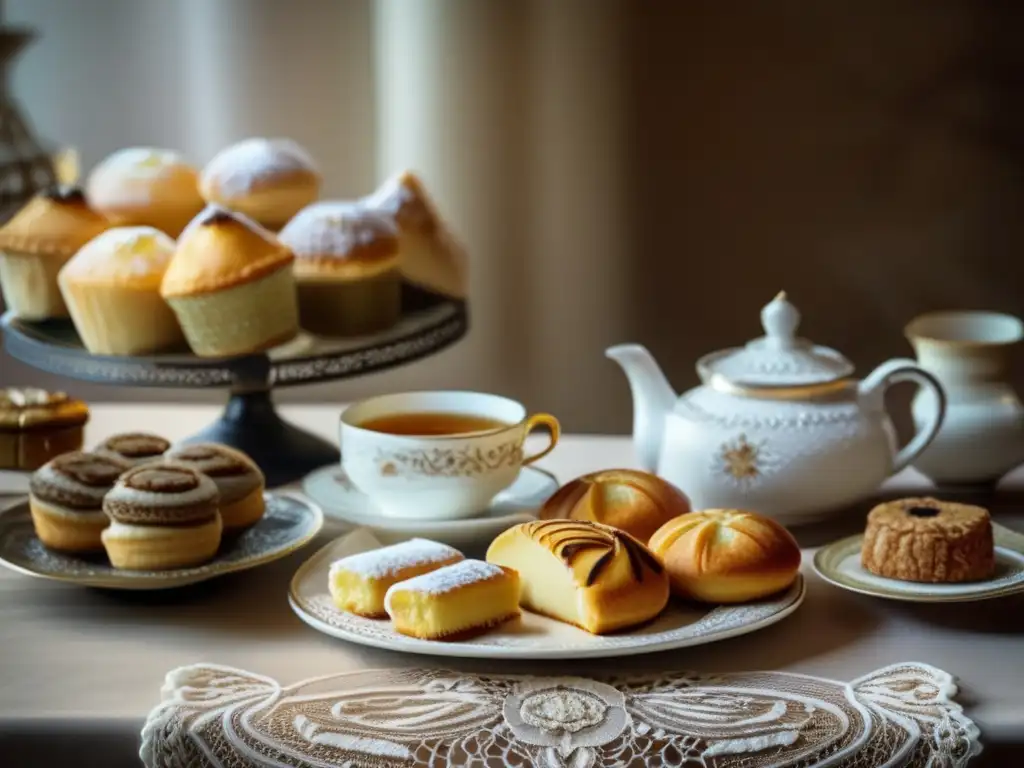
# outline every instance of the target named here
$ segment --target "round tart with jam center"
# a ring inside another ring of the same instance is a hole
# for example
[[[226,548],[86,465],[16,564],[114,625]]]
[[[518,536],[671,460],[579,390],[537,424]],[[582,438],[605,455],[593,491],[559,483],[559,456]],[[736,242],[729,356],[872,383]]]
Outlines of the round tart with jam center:
[[[932,498],[910,498],[879,504],[869,513],[861,555],[862,566],[875,575],[906,581],[932,583],[956,583],[978,581],[990,578],[995,570],[994,540],[989,512],[982,507],[942,501]]]
[[[133,432],[114,435],[108,438],[95,448],[95,453],[106,456],[113,456],[134,466],[160,459],[171,446],[171,442],[155,434],[140,432]]]
[[[31,515],[37,536],[50,549],[72,553],[82,553],[102,550],[101,533],[110,523],[103,511],[104,499],[122,473],[130,469],[129,465],[115,458],[78,451],[59,455],[42,466],[31,476],[29,502]]]
[[[161,570],[199,565],[212,559],[220,545],[222,524],[218,509],[219,493],[212,479],[192,467],[166,462],[158,462],[141,465],[125,472],[104,499],[103,509],[112,522],[102,535],[102,541],[112,565],[116,568],[135,570]]]
[[[217,443],[194,443],[173,448],[164,455],[167,460],[194,468],[211,478],[218,489],[220,496],[219,507],[225,533],[242,531],[259,521],[265,512],[265,504],[263,494],[265,487],[265,478],[261,470],[246,454]]]

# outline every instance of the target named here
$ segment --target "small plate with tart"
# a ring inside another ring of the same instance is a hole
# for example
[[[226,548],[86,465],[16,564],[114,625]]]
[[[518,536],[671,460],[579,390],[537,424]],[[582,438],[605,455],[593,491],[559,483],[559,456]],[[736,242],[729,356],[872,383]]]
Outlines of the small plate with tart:
[[[813,559],[813,565],[820,578],[836,586],[866,595],[907,602],[966,602],[1003,597],[1024,592],[1024,535],[992,522],[987,511],[980,507],[925,498],[909,498],[883,503],[871,510],[865,532],[836,541],[819,549]]]

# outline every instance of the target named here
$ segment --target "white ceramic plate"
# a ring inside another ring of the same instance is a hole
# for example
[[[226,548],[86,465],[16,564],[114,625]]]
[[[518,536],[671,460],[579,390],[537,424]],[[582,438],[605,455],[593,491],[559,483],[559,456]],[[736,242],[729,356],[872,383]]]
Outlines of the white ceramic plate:
[[[863,535],[852,536],[832,543],[818,550],[813,561],[814,568],[824,580],[836,586],[856,592],[889,599],[916,602],[963,602],[990,599],[1024,592],[1024,535],[993,523],[996,561],[996,571],[993,577],[984,581],[959,584],[937,584],[909,582],[877,576],[862,567],[860,557]]]
[[[322,508],[328,518],[343,522],[354,528],[363,527],[369,529],[381,544],[389,544],[415,537],[427,538],[461,549],[485,547],[501,532],[514,525],[534,519],[538,508],[558,489],[558,480],[548,472],[531,467],[525,467],[513,485],[498,494],[487,509],[473,518],[438,521],[390,518],[382,515],[369,498],[353,487],[341,466],[331,466],[315,471],[303,480],[303,492]]]
[[[338,558],[379,546],[379,542],[366,529],[360,529],[330,543],[302,565],[293,578],[289,592],[289,602],[299,617],[313,628],[332,636],[358,644],[402,652],[455,657],[538,659],[591,658],[636,655],[703,644],[751,632],[778,622],[794,611],[804,599],[805,589],[802,576],[788,591],[762,601],[738,606],[700,607],[673,602],[654,622],[632,631],[606,636],[596,636],[574,627],[524,610],[521,617],[481,636],[461,642],[443,642],[414,639],[394,632],[388,620],[367,619],[340,611],[334,605],[328,591],[329,565]]]
[[[201,566],[164,571],[127,571],[113,568],[102,555],[86,558],[54,552],[47,549],[35,535],[27,502],[19,503],[0,512],[0,565],[28,575],[71,583],[81,586],[134,590],[166,589],[201,582],[227,573],[249,569],[279,559],[302,547],[315,537],[323,525],[323,513],[313,504],[297,495],[275,492],[265,494],[266,512],[261,521],[225,546],[212,561]]]

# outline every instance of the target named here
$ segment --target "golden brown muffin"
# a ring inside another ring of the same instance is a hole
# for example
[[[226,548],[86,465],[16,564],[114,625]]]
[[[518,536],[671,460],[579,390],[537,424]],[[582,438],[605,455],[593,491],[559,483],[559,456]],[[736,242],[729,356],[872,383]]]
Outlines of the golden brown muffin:
[[[0,469],[33,471],[60,454],[80,450],[83,444],[84,427],[89,418],[89,409],[83,401],[71,398],[63,392],[50,392],[35,388],[0,388]]]
[[[662,612],[669,598],[669,581],[663,567],[645,545],[623,531],[596,523],[566,520],[524,522],[503,532],[491,543],[486,556],[487,561],[517,571],[522,585],[521,604],[526,609],[579,627],[594,634],[603,634],[647,622]]]
[[[176,238],[192,218],[202,210],[205,204],[198,190],[198,172],[179,154],[171,150],[147,147],[132,147],[116,151],[99,163],[92,171],[87,181],[86,192],[90,205],[118,226],[150,226]]]
[[[772,519],[744,510],[710,509],[684,515],[665,524],[650,539],[649,546],[656,557],[663,563],[671,581],[674,594],[683,598],[709,603],[741,603],[756,600],[786,589],[796,580],[801,562],[800,547],[790,532]]]
[[[263,517],[265,510],[265,477],[253,460],[243,452],[215,443],[192,443],[170,448],[165,455],[166,460],[194,468],[210,477],[217,487],[220,495],[219,507],[225,535],[241,531],[255,524]]]
[[[418,177],[410,171],[405,171],[385,181],[377,191],[361,201],[365,205],[392,218],[399,232],[402,275],[411,283],[432,292],[461,299],[465,298],[468,289],[467,276],[468,260],[463,246],[456,239],[439,215],[435,206]]]
[[[287,139],[249,138],[227,147],[212,158],[202,171],[199,182],[200,193],[205,200],[245,214],[265,227],[276,232],[300,210],[318,198],[322,181],[321,176],[308,152],[294,141]]]
[[[101,533],[110,522],[102,510],[103,501],[120,475],[129,469],[128,465],[114,458],[76,451],[58,456],[39,468],[31,477],[29,502],[31,515],[36,533],[45,546],[55,550],[74,553],[102,551]]]
[[[160,294],[161,280],[175,252],[175,242],[161,230],[147,226],[111,228],[86,243],[61,269],[58,280],[61,292],[83,344],[93,354],[121,356],[141,355],[184,347],[184,336],[174,313]]]
[[[932,498],[907,498],[878,505],[869,512],[861,556],[863,568],[877,575],[905,581],[935,583],[953,583],[977,581],[990,578],[995,570],[994,540],[989,512],[982,507],[942,501]]]
[[[154,434],[142,432],[131,432],[112,435],[97,446],[92,452],[98,455],[111,456],[120,460],[133,467],[146,463],[163,459],[163,454],[170,448],[171,443],[163,437]]]
[[[295,257],[276,237],[243,215],[210,205],[186,228],[178,242],[176,252],[162,280],[161,294],[175,312],[189,345],[195,354],[205,357],[230,356],[257,352],[291,340],[299,331],[296,289],[292,266]]]
[[[644,543],[667,521],[691,511],[690,503],[685,495],[670,483],[650,473],[624,469],[609,469],[585,475],[564,484],[541,508],[538,515],[540,519],[567,519],[597,522],[625,531]]]
[[[27,321],[69,316],[60,291],[57,278],[59,271],[81,246],[112,225],[103,216],[88,207],[84,193],[76,187],[56,187],[37,195],[0,229],[0,285],[7,308]]]
[[[479,560],[463,560],[395,584],[386,591],[384,604],[393,626],[398,633],[422,639],[452,641],[474,636],[519,616],[520,579],[516,571]]]
[[[163,570],[200,565],[213,558],[221,543],[222,523],[218,508],[219,495],[215,484],[210,478],[193,468],[166,462],[153,462],[134,467],[123,474],[104,499],[102,508],[112,523],[102,532],[102,543],[114,568],[133,570]]]
[[[350,336],[371,333],[389,328],[399,320],[401,309],[401,275],[399,269],[399,239],[395,226],[387,217],[354,203],[341,201],[322,201],[303,208],[281,231],[278,239],[295,254],[294,271],[298,288],[300,321],[303,328],[325,336]]]

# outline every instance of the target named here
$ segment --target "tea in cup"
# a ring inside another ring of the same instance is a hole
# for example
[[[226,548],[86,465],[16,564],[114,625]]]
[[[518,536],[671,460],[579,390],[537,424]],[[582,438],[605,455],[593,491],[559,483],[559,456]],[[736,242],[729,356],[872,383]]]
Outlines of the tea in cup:
[[[544,413],[528,416],[523,404],[501,396],[467,391],[410,392],[374,397],[352,405],[342,413],[340,428],[341,462],[351,483],[374,503],[384,515],[397,518],[450,519],[470,517],[486,509],[493,498],[516,480],[522,467],[539,460],[555,447],[561,430],[557,418]],[[544,426],[550,433],[550,442],[541,452],[524,457],[523,441],[534,428]]]

